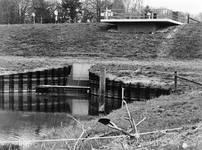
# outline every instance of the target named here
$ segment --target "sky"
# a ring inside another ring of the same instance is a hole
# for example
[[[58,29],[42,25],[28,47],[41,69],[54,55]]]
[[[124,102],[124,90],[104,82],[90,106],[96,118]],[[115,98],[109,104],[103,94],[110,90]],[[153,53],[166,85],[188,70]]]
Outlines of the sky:
[[[174,11],[179,11],[186,12],[191,14],[195,14],[202,13],[202,0],[144,0],[144,6],[148,5],[149,6],[157,8],[162,7],[164,7],[170,9]]]
[[[187,13],[193,14],[195,15],[199,13],[202,13],[202,0],[143,0],[144,7],[145,6],[147,5],[155,8],[164,7],[170,9],[174,11],[181,11]],[[54,0],[57,1],[62,1],[60,0]]]

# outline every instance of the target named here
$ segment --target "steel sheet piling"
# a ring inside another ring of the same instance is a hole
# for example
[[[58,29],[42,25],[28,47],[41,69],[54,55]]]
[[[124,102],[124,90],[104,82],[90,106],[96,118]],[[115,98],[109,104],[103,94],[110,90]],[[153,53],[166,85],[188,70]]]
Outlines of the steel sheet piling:
[[[58,85],[61,85],[61,68],[58,68],[57,72],[58,80],[57,78],[58,81]]]
[[[48,85],[48,70],[44,70],[44,85]]]
[[[4,75],[0,76],[0,108],[3,109],[4,109],[4,76],[2,76]]]
[[[37,71],[36,74],[36,86],[40,85],[40,76],[41,72],[39,71]]]
[[[19,73],[21,74],[17,74],[19,75],[18,78],[18,109],[19,111],[23,111],[23,73]]]
[[[113,109],[117,109],[121,107],[122,103],[121,104],[122,98],[121,92],[122,94],[121,88],[123,87],[125,88],[124,93],[124,100],[128,101],[126,102],[139,101],[145,101],[153,98],[158,97],[161,95],[167,95],[170,93],[170,89],[163,89],[160,87],[151,87],[151,85],[146,86],[139,83],[129,84],[125,84],[121,81],[106,79],[106,94],[105,92],[106,100],[105,102],[106,106],[106,110],[105,110],[107,113],[113,110]],[[99,83],[97,83],[97,79],[99,79],[99,76],[94,73],[90,73],[90,80],[91,94],[93,95],[97,95],[97,91],[98,89]],[[90,108],[88,109],[95,108],[96,110],[96,107],[91,107],[91,104],[94,105],[93,102],[94,99],[91,98],[89,102],[90,104]]]
[[[12,74],[10,75],[9,76],[9,108],[10,110],[14,110],[14,75]]]
[[[30,92],[32,91],[32,72],[28,72],[27,75],[27,91]]]

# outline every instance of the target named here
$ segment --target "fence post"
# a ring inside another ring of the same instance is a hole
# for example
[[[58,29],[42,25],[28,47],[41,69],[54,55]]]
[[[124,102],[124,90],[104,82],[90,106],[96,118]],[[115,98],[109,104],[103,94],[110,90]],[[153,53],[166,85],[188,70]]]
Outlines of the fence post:
[[[175,71],[174,74],[174,92],[178,91],[177,90],[177,71]]]
[[[99,101],[100,105],[99,107],[100,109],[100,106],[104,105],[104,113],[105,111],[105,97],[106,83],[106,67],[105,66],[101,66],[100,69],[100,75],[99,90]]]
[[[124,97],[125,88],[123,86],[121,87],[122,89],[121,95],[122,93],[121,97],[122,103],[121,109],[123,107],[123,103]]]
[[[187,22],[189,25],[189,14],[187,17]]]

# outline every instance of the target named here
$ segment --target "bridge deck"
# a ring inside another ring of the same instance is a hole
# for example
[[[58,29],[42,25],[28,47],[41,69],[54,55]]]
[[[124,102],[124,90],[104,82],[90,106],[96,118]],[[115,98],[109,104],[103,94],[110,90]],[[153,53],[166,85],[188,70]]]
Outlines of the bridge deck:
[[[115,23],[113,24],[120,23],[166,23],[176,25],[181,25],[184,23],[170,19],[102,19],[101,22],[106,23]]]

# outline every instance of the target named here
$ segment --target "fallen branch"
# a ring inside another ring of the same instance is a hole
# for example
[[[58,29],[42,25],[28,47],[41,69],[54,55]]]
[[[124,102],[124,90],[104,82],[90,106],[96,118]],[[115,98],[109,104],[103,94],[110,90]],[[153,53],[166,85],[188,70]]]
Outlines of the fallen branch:
[[[137,126],[143,122],[146,118],[145,116],[141,121],[140,121],[135,125]]]
[[[4,144],[17,143],[25,143],[23,142],[30,143],[35,143],[50,142],[61,142],[72,141],[76,141],[79,139],[77,138],[73,138],[71,139],[55,139],[39,140],[28,140],[24,141],[26,140],[20,141],[0,141],[0,144]],[[84,138],[80,138],[80,140],[90,140],[105,139],[110,139],[119,138],[126,137],[126,135],[121,135],[117,136],[113,136],[101,137],[97,136],[99,137]]]
[[[139,133],[139,135],[145,135],[158,133],[162,133],[166,134],[166,132],[170,132],[178,130],[182,130],[184,128],[182,127],[178,127],[180,128],[167,129],[163,130],[151,131],[152,132]]]
[[[76,147],[78,143],[81,139],[84,134],[86,133],[86,129],[85,129],[83,124],[80,123],[77,119],[72,116],[68,114],[66,115],[70,117],[75,121],[81,126],[83,131],[82,132],[78,139],[77,139],[75,144],[74,145],[74,149],[72,150],[76,150]]]
[[[123,133],[131,137],[133,137],[130,133],[126,131],[121,128],[119,128],[116,124],[111,121],[109,120],[111,119],[106,118],[102,118],[97,121],[105,125],[106,125],[111,128],[122,132]]]
[[[135,129],[135,136],[137,140],[138,141],[140,137],[139,133],[138,132],[137,127],[135,123],[135,121],[136,120],[132,119]]]
[[[28,141],[26,140],[27,143],[35,143],[39,142],[37,143],[44,142],[56,142],[71,141],[77,141],[78,139],[78,138],[76,139],[56,139],[40,140],[28,140]],[[139,135],[145,135],[159,133],[159,132],[163,133],[175,131],[181,130],[184,128],[182,127],[178,127],[180,128],[167,129],[163,130],[151,131],[152,132],[139,133]],[[117,136],[113,136],[101,137],[97,136],[99,137],[84,138],[80,138],[80,140],[93,140],[97,139],[95,140],[102,139],[109,139],[122,138],[127,136],[125,135],[121,135]],[[0,141],[0,144],[4,144],[17,143],[23,143],[26,141],[22,140],[24,141]],[[136,135],[130,134],[134,136]]]
[[[83,135],[86,131],[84,129],[80,136],[77,140],[75,144],[74,145],[74,149],[72,150],[76,150],[76,147],[78,143],[81,139]]]
[[[129,110],[127,104],[125,100],[122,100],[126,107],[126,108],[129,118],[130,123],[134,131],[136,131],[136,126],[132,118]]]

